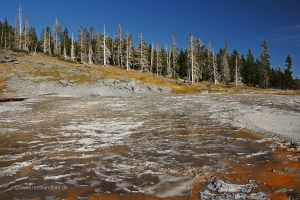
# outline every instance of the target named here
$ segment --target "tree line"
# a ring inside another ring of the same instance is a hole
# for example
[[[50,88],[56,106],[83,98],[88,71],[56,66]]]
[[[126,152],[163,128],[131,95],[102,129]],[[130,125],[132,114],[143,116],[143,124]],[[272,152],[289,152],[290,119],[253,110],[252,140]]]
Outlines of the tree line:
[[[39,38],[34,27],[29,27],[28,18],[23,16],[22,9],[20,5],[15,19],[15,23],[13,26],[9,24],[7,18],[0,22],[0,48],[9,50],[30,52],[34,54],[38,52],[54,56],[60,57],[68,61],[93,64],[112,65],[128,70],[133,69],[153,74],[160,75],[171,78],[179,78],[184,79],[193,83],[201,81],[211,81],[217,84],[220,82],[237,85],[244,84],[266,88],[273,87],[271,88],[292,89],[295,85],[292,75],[292,60],[289,55],[286,57],[284,70],[271,68],[270,57],[268,49],[268,45],[265,40],[262,45],[262,52],[258,58],[255,59],[250,48],[246,55],[241,54],[235,49],[231,54],[228,50],[227,44],[217,52],[214,51],[210,44],[206,45],[199,39],[190,34],[187,40],[187,49],[178,49],[176,42],[176,34],[172,35],[171,45],[151,44],[147,44],[141,33],[138,38],[138,45],[134,47],[134,39],[133,34],[125,33],[121,25],[118,25],[113,37],[107,34],[104,26],[101,32],[95,31],[93,27],[87,29],[81,26],[76,41],[72,32],[70,36],[68,29],[62,26],[58,19],[55,20],[53,27],[46,26],[43,30]]]

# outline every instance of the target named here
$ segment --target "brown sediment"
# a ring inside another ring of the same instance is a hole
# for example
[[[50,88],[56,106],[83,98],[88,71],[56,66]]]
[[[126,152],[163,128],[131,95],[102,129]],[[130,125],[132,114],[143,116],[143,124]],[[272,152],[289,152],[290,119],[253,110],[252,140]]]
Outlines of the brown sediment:
[[[201,191],[207,182],[211,180],[216,177],[217,177],[217,174],[211,174],[213,173],[203,176],[200,176],[196,177],[194,182],[193,183],[188,200],[198,200],[199,198],[199,191]]]
[[[282,189],[292,190],[296,194],[300,195],[300,174],[299,176],[300,168],[300,162],[288,159],[290,155],[299,156],[297,153],[288,151],[283,148],[277,148],[272,154],[274,160],[272,160],[266,163],[259,165],[255,163],[257,165],[246,165],[242,162],[235,164],[231,161],[227,159],[227,163],[230,167],[226,174],[223,175],[223,179],[227,180],[233,183],[246,184],[251,180],[255,180],[258,186],[258,190],[265,192],[273,197],[278,196],[277,200],[282,197],[286,196],[288,197],[288,193],[280,192],[282,193],[277,194],[276,191]]]
[[[265,136],[261,134],[255,132],[247,129],[243,129],[243,128],[236,131],[232,132],[232,135],[230,136],[237,138],[244,138],[253,140],[257,140],[265,138]]]
[[[274,195],[272,195],[272,199],[275,200],[289,200],[289,197],[287,196],[288,195],[282,192],[277,192],[279,193],[274,193]]]
[[[186,130],[176,130],[175,133],[176,135],[183,136],[191,135],[192,133],[192,131]]]
[[[22,177],[27,176],[31,173],[32,173],[33,167],[33,165],[31,165],[23,167],[19,170],[18,175]]]

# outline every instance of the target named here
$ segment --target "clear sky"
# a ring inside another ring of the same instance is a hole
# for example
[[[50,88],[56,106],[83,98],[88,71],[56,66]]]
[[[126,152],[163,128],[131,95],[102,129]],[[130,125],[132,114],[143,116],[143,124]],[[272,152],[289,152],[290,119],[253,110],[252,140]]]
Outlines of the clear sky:
[[[260,54],[262,41],[265,40],[269,43],[272,67],[284,67],[284,62],[287,55],[290,54],[293,60],[293,67],[294,75],[300,78],[300,0],[188,0],[112,0],[87,0],[83,1],[69,0],[53,0],[49,1],[35,0],[5,0],[0,2],[0,17],[2,20],[6,16],[12,25],[17,11],[17,7],[21,3],[24,9],[25,15],[28,16],[30,25],[35,26],[39,34],[44,26],[53,26],[56,17],[59,19],[63,26],[67,26],[70,32],[77,34],[81,25],[89,28],[92,24],[96,30],[102,31],[103,24],[106,24],[107,29],[111,36],[119,23],[123,26],[124,30],[134,34],[136,39],[141,32],[145,37],[146,43],[154,43],[171,44],[171,35],[174,31],[177,36],[177,42],[179,47],[186,48],[186,43],[189,33],[193,33],[197,38],[201,38],[204,43],[210,42],[215,50],[223,47],[226,40],[231,52],[234,48],[245,55],[249,47],[252,49],[255,56]]]

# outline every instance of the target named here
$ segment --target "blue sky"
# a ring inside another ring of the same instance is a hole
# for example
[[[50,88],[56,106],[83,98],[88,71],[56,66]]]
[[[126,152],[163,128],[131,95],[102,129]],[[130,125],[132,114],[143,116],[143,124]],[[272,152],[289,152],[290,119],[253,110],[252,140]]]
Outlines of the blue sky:
[[[139,0],[129,0],[125,1],[119,0],[110,1],[96,0],[75,1],[67,0],[63,1],[55,0],[48,1],[34,0],[7,0],[1,2],[0,13],[0,18],[8,17],[9,21],[13,23],[18,6],[21,2],[26,16],[28,16],[30,25],[35,26],[39,33],[44,26],[53,26],[56,17],[58,17],[63,26],[67,26],[70,32],[78,33],[78,29],[82,25],[86,27],[94,26],[96,30],[102,31],[103,24],[105,23],[108,31],[112,36],[119,22],[125,30],[134,34],[136,39],[141,32],[148,43],[155,43],[170,44],[172,32],[176,32],[178,46],[182,48],[186,48],[186,40],[189,33],[193,33],[197,38],[201,38],[204,43],[210,42],[215,50],[223,47],[226,40],[231,52],[234,48],[245,55],[249,47],[252,49],[255,56],[260,54],[262,41],[265,40],[269,43],[270,48],[271,62],[273,67],[284,67],[284,62],[287,55],[290,54],[293,60],[293,67],[294,75],[300,77],[300,0],[207,0],[203,1],[199,0],[157,0],[145,1]]]

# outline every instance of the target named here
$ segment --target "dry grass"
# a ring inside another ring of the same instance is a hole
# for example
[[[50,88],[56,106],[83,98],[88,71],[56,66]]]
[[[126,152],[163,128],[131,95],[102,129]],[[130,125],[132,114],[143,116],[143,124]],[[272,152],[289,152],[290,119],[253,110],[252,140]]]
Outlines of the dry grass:
[[[77,85],[80,84],[91,83],[100,79],[126,79],[137,80],[146,85],[155,85],[159,87],[171,87],[172,93],[181,94],[193,94],[205,92],[212,93],[228,93],[233,94],[248,93],[269,94],[292,95],[300,95],[300,90],[293,91],[289,90],[265,89],[247,86],[233,86],[221,84],[215,85],[210,82],[203,82],[197,83],[187,86],[174,79],[170,79],[152,74],[144,73],[134,70],[127,71],[113,66],[91,65],[67,62],[54,57],[43,55],[34,56],[32,55],[26,55],[18,58],[21,64],[13,67],[6,65],[0,64],[0,69],[3,74],[8,74],[16,71],[34,76],[38,79],[54,81],[65,79],[70,81]],[[0,94],[5,89],[5,82],[9,79],[5,76],[0,76]],[[78,73],[70,73],[70,70],[76,71]],[[47,67],[43,67],[40,63],[47,65]],[[32,65],[32,63],[37,63],[38,65]]]
[[[6,88],[6,81],[10,80],[9,79],[9,77],[4,77],[0,76],[0,94],[4,92]]]
[[[35,78],[36,77],[41,77],[52,80],[60,80],[61,78],[61,74],[59,70],[55,70],[51,69],[52,70],[44,69],[40,69],[38,70],[33,72]]]
[[[14,71],[12,67],[10,66],[12,65],[7,65],[0,63],[0,94],[4,92],[6,87],[6,81],[8,81],[11,73]]]

